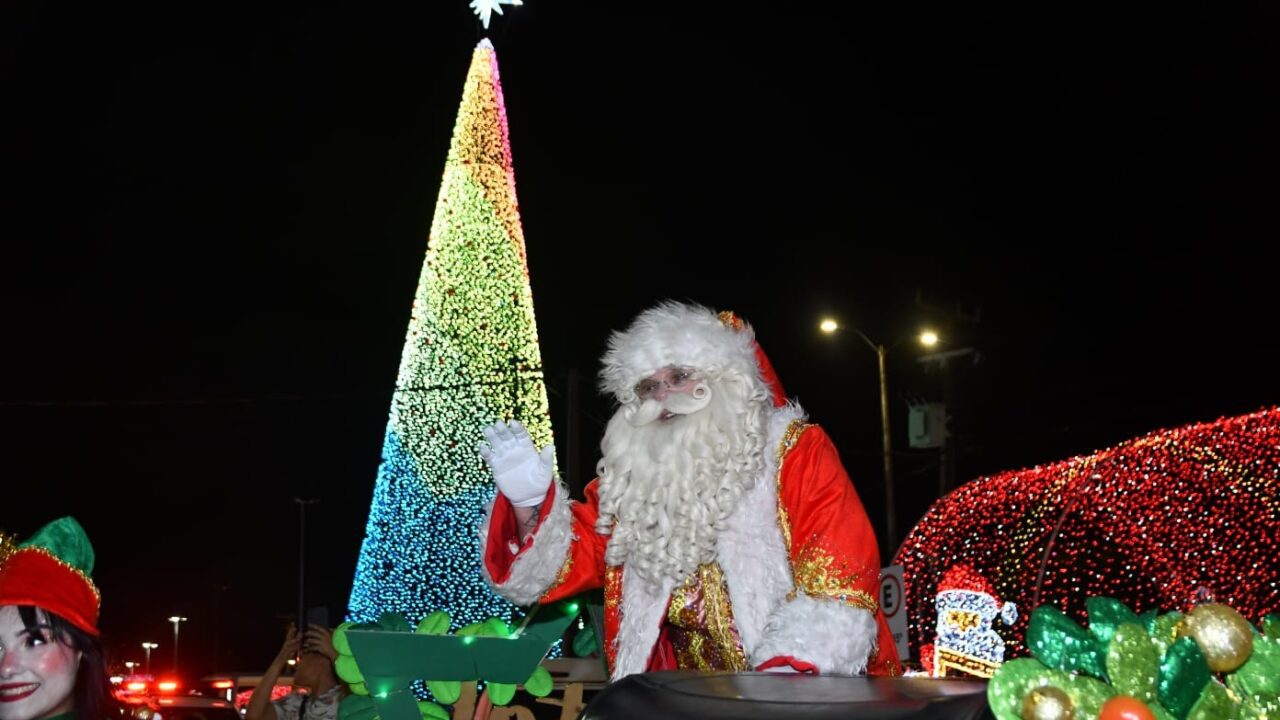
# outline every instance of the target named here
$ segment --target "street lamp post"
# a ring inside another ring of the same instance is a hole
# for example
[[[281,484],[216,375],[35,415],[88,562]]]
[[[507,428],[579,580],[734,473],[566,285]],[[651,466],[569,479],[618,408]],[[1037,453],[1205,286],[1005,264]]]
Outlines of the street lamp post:
[[[306,507],[319,502],[319,498],[306,499],[294,496],[293,500],[299,507],[299,527],[298,574],[297,625],[300,635],[306,631],[305,600],[305,544],[306,540],[305,527]]]
[[[144,674],[150,677],[150,659],[152,650],[158,647],[158,644],[153,642],[143,642],[142,646],[145,652],[145,659]]]
[[[876,353],[878,364],[879,387],[883,458],[887,551],[891,553],[896,550],[897,542],[896,509],[893,476],[893,466],[886,365],[886,358],[889,348],[873,341],[863,332],[852,326],[843,327],[833,319],[823,319],[819,326],[824,333],[832,334],[842,329],[848,329],[854,333]],[[925,330],[917,338],[922,345],[931,346],[937,343],[938,338],[935,332]],[[900,340],[891,347],[896,347]]]
[[[178,671],[179,629],[180,623],[188,620],[188,618],[176,615],[168,618],[168,621],[173,623],[174,627],[174,637],[173,670],[176,675]]]

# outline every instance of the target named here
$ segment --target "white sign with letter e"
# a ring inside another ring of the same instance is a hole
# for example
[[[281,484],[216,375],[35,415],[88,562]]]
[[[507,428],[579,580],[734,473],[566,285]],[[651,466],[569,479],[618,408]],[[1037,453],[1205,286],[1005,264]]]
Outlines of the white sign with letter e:
[[[899,565],[892,565],[882,569],[879,596],[879,603],[895,642],[899,658],[904,661],[908,658],[908,625],[905,607],[905,600],[903,580],[903,567]]]

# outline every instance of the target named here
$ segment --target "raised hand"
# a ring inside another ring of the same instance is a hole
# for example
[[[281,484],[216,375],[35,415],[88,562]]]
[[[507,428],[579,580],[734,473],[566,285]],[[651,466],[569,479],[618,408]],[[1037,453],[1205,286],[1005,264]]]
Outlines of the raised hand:
[[[517,420],[493,423],[482,431],[488,443],[478,444],[478,452],[489,467],[499,490],[516,507],[533,507],[541,504],[551,483],[554,460],[554,447],[549,445],[538,452],[524,426]]]
[[[282,663],[297,656],[300,648],[301,638],[294,623],[290,623],[287,630],[285,639],[278,653],[275,662]]]
[[[303,637],[301,648],[301,652],[316,652],[324,655],[331,660],[336,660],[337,652],[332,641],[332,633],[330,629],[316,624],[310,624]]]

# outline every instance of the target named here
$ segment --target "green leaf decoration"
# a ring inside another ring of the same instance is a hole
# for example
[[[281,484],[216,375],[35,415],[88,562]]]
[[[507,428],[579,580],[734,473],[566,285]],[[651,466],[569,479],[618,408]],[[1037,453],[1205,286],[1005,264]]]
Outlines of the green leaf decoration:
[[[351,656],[353,654],[347,637],[346,632],[354,623],[347,621],[337,626],[332,633],[332,642],[334,647],[338,654]]]
[[[594,626],[589,624],[581,631],[576,634],[573,641],[573,651],[576,656],[581,657],[588,657],[599,650],[599,643],[595,633]]]
[[[427,720],[451,720],[451,715],[441,705],[420,699],[417,704],[422,717]]]
[[[1080,671],[1097,678],[1105,679],[1106,656],[1102,647],[1091,633],[1053,606],[1042,605],[1033,612],[1026,635],[1026,643],[1033,656],[1047,667],[1070,671]]]
[[[1199,697],[1193,705],[1186,720],[1231,720],[1236,717],[1238,710],[1238,704],[1231,699],[1226,688],[1216,681],[1211,680],[1204,688]]]
[[[413,628],[408,621],[401,613],[393,611],[386,611],[379,616],[377,623],[379,629],[388,631],[399,632],[407,632]]]
[[[1022,720],[1022,703],[1034,688],[1056,687],[1072,698],[1075,718],[1095,718],[1108,698],[1122,694],[1136,698],[1145,703],[1156,720],[1280,720],[1280,615],[1269,615],[1262,620],[1260,633],[1255,629],[1251,654],[1240,668],[1215,677],[1195,639],[1186,634],[1186,617],[1178,611],[1160,615],[1155,609],[1135,616],[1126,606],[1108,597],[1086,599],[1090,622],[1087,631],[1053,606],[1042,606],[1033,612],[1026,635],[1026,644],[1034,657],[1011,660],[1000,667],[987,685],[990,709],[998,720]],[[1095,651],[1101,649],[1102,667],[1095,668]]]
[[[342,681],[349,684],[360,683],[364,683],[364,677],[358,668],[354,657],[350,655],[339,655],[335,661],[335,672]]]
[[[1159,616],[1158,612],[1155,608],[1139,614],[1139,623],[1146,631],[1149,635],[1154,633],[1156,621]]]
[[[421,634],[437,636],[446,634],[451,623],[451,618],[448,612],[442,610],[438,610],[428,615],[421,620],[417,626],[415,632]]]
[[[999,720],[1021,720],[1021,708],[1026,695],[1034,689],[1044,686],[1054,686],[1064,691],[1070,697],[1075,708],[1075,717],[1083,718],[1096,717],[1104,703],[1116,694],[1113,688],[1101,681],[1084,675],[1074,675],[1057,669],[1047,668],[1035,659],[1021,658],[1004,663],[988,685],[988,700],[992,711]]]
[[[1280,640],[1280,615],[1274,614],[1269,614],[1263,618],[1261,625],[1262,627],[1262,635],[1273,640]]]
[[[495,617],[487,620],[482,623],[482,630],[479,636],[488,637],[495,637],[506,638],[511,635],[511,631],[506,622],[499,618]]]
[[[461,694],[461,681],[435,681],[429,680],[424,682],[434,698],[442,703],[451,705],[457,702]]]
[[[1207,662],[1194,639],[1186,636],[1172,643],[1161,662],[1158,692],[1160,704],[1179,720],[1186,718],[1191,708],[1201,694],[1211,675]]]
[[[1276,716],[1274,708],[1280,706],[1275,704],[1274,698],[1270,707],[1254,705],[1247,702],[1241,705],[1237,715],[1236,720],[1274,720]]]
[[[477,622],[459,628],[455,633],[456,636],[463,637],[470,637],[483,636],[485,628],[485,623],[481,622]]]
[[[1116,628],[1108,646],[1106,669],[1112,685],[1118,693],[1134,697],[1149,705],[1156,704],[1158,700],[1157,685],[1160,669],[1159,652],[1143,627],[1135,623],[1125,622]]]
[[[349,695],[341,701],[339,708],[339,720],[378,720],[376,708],[372,699],[366,695]]]
[[[1266,709],[1268,702],[1275,703],[1280,696],[1280,641],[1267,636],[1254,638],[1253,649],[1247,661],[1226,679],[1228,688],[1243,700],[1244,704]],[[1271,706],[1271,712],[1276,713],[1280,707],[1280,703]]]
[[[1175,611],[1157,617],[1150,632],[1153,641],[1158,645],[1162,660],[1169,648],[1178,638],[1178,630],[1185,618],[1182,613]]]
[[[486,688],[490,699],[494,705],[500,706],[504,706],[511,702],[514,697],[516,686],[512,684],[498,683],[488,683]]]
[[[1005,662],[995,674],[988,684],[988,700],[991,710],[998,720],[1021,720],[1021,709],[1024,698],[1033,689],[1042,685],[1056,685],[1053,679],[1055,671],[1048,670],[1037,660],[1030,658],[1020,658]]]
[[[1126,623],[1138,625],[1142,621],[1128,607],[1118,600],[1108,597],[1091,597],[1086,600],[1086,607],[1088,616],[1089,630],[1098,641],[1104,646],[1110,642],[1119,626]]]
[[[544,667],[539,665],[524,684],[525,691],[536,697],[545,697],[550,694],[554,687],[554,681],[548,670]]]

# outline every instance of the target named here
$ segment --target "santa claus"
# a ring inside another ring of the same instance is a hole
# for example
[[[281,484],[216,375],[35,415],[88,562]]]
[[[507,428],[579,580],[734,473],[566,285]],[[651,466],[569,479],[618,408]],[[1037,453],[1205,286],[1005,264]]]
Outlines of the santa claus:
[[[496,591],[519,605],[549,602],[597,588],[604,588],[606,656],[613,680],[638,672],[680,668],[711,670],[776,670],[851,675],[900,673],[895,647],[877,603],[880,557],[867,515],[829,437],[785,396],[750,327],[732,315],[696,305],[667,302],[644,312],[624,331],[612,334],[603,362],[600,386],[620,404],[605,432],[597,478],[586,487],[584,501],[571,501],[563,485],[552,482],[553,449],[536,450],[524,428],[516,420],[489,426],[479,450],[491,470],[499,492],[481,530],[485,577]]]

